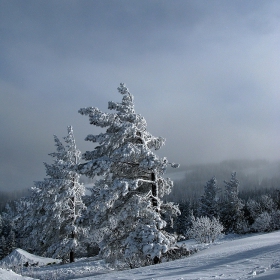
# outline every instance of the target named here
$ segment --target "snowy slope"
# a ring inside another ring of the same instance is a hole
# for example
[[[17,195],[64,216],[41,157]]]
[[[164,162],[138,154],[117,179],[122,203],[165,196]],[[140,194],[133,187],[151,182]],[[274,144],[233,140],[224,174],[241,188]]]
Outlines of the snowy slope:
[[[280,279],[280,231],[272,233],[247,237],[246,235],[239,239],[225,242],[211,246],[210,248],[184,259],[148,267],[120,272],[115,272],[102,275],[102,280],[123,279],[169,279],[167,280],[176,279],[248,279],[254,278],[259,280],[262,279],[273,280]],[[98,275],[94,277],[80,278],[84,280],[89,279],[101,279]]]
[[[0,267],[8,267],[26,264],[28,262],[29,265],[36,264],[40,266],[49,264],[50,263],[58,263],[62,260],[60,260],[49,258],[45,258],[34,255],[27,252],[21,249],[17,248],[10,254],[0,261]]]
[[[80,260],[73,264],[48,266],[35,268],[30,275],[38,279],[55,279],[59,280],[72,279],[88,280],[92,279],[112,280],[116,279],[128,280],[153,279],[170,280],[175,279],[188,280],[201,279],[199,280],[222,279],[226,280],[234,279],[280,280],[280,231],[271,233],[255,235],[248,235],[240,236],[234,239],[228,237],[217,243],[209,246],[209,248],[201,251],[187,258],[175,261],[137,269],[122,271],[111,271],[102,260],[92,258]],[[2,277],[3,270],[0,270],[0,280],[24,280],[27,278],[19,278],[20,276],[11,274],[11,272],[4,272],[9,273],[8,278]],[[23,274],[28,276],[28,270]]]
[[[19,275],[10,270],[8,270],[0,268],[0,280],[32,280],[33,278],[28,277]]]

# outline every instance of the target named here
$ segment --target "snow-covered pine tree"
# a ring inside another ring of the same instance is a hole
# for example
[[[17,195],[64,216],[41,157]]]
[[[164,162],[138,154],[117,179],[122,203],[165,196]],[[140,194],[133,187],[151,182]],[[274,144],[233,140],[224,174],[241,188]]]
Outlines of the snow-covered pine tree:
[[[2,230],[0,227],[0,236],[2,235],[5,239],[5,243],[4,247],[2,251],[3,252],[7,255],[11,253],[17,246],[16,234],[15,233],[16,228],[14,223],[15,211],[14,206],[15,202],[11,202],[6,204],[4,211],[2,213],[2,217],[1,221],[2,225]]]
[[[95,149],[84,153],[82,157],[86,162],[79,165],[79,171],[89,177],[101,176],[92,189],[92,203],[88,208],[90,221],[94,240],[99,243],[102,256],[108,261],[114,262],[118,260],[129,262],[130,266],[142,265],[147,258],[155,262],[159,261],[161,254],[167,251],[176,242],[175,236],[164,231],[166,223],[161,216],[162,212],[168,212],[175,216],[179,211],[177,207],[171,203],[164,204],[161,199],[165,195],[171,192],[173,182],[168,178],[162,178],[169,163],[166,158],[159,159],[150,149],[158,150],[165,143],[165,139],[152,136],[146,129],[146,120],[140,114],[136,114],[134,110],[133,96],[125,85],[121,83],[117,90],[123,95],[122,103],[110,102],[108,108],[117,112],[105,113],[96,108],[91,107],[79,109],[80,114],[89,116],[90,124],[103,128],[107,127],[106,132],[98,135],[88,135],[85,140],[97,143]],[[139,259],[142,263],[135,265],[135,258]],[[170,165],[174,167],[179,167],[175,164]]]
[[[16,208],[14,215],[10,218],[14,221],[14,225],[18,247],[30,252],[33,253],[34,251],[33,247],[35,246],[34,242],[31,242],[30,237],[30,235],[33,229],[35,221],[30,217],[35,217],[36,212],[35,214],[36,209],[33,209],[33,205],[31,201],[31,199],[28,194],[27,196],[23,197],[18,200],[14,201],[15,206],[15,210]]]
[[[180,215],[178,215],[174,222],[175,226],[174,226],[176,233],[180,236],[178,237],[184,238],[188,229],[191,227],[191,216],[192,212],[191,208],[190,201],[182,201],[184,202],[180,202],[179,205]]]
[[[258,216],[252,226],[252,230],[258,232],[263,232],[270,231],[272,230],[271,221],[271,214],[270,214],[266,211],[264,211]]]
[[[11,230],[14,230],[14,227],[13,218],[15,215],[14,207],[12,206],[14,203],[15,202],[10,202],[6,204],[3,212],[2,213],[2,235],[3,235],[7,238]]]
[[[31,249],[34,253],[45,256],[56,258],[69,259],[72,263],[74,260],[74,252],[78,244],[79,235],[80,229],[77,223],[77,219],[79,218],[84,207],[82,200],[84,193],[84,186],[78,182],[80,177],[76,170],[76,166],[79,162],[80,156],[80,152],[76,147],[72,126],[68,126],[68,135],[64,139],[67,145],[63,145],[56,135],[54,138],[55,144],[57,151],[50,154],[54,159],[53,164],[45,164],[47,178],[42,181],[35,182],[30,198],[22,202],[21,207],[26,206],[25,223],[24,227],[22,231],[26,233],[23,242],[23,247]],[[33,248],[30,248],[30,243],[33,244]]]
[[[8,254],[6,241],[5,237],[3,235],[1,236],[0,237],[0,260],[2,259]]]
[[[256,219],[262,212],[261,204],[253,199],[249,198],[247,202],[246,201],[245,210],[245,214],[246,218],[248,221],[248,225],[252,225]]]
[[[252,225],[252,230],[259,232],[270,231],[278,228],[277,224],[277,218],[279,217],[279,213],[277,213],[277,206],[275,202],[273,200],[270,195],[262,195],[257,201],[250,199],[247,201],[246,206],[250,215],[252,222],[250,221]]]
[[[220,190],[217,185],[217,181],[215,177],[213,177],[213,178],[209,180],[204,188],[204,193],[199,202],[198,216],[204,216],[208,217],[212,219],[214,217],[218,218],[219,216],[219,204],[217,195]]]
[[[270,195],[262,195],[260,198],[259,203],[260,201],[260,206],[262,210],[262,212],[272,213],[273,212],[277,209],[277,207],[276,203],[275,203]]]
[[[6,246],[6,245],[7,244],[3,244],[2,238],[4,238],[4,243],[5,243],[5,239],[3,235],[2,234],[2,217],[0,213],[0,261],[4,256],[4,250],[3,245]]]
[[[0,237],[2,234],[3,220],[1,213],[0,214]]]
[[[6,239],[6,243],[8,254],[10,254],[13,250],[17,248],[16,243],[16,238],[15,233],[13,229],[11,229],[7,238]]]
[[[238,196],[239,190],[239,182],[236,177],[236,172],[231,173],[231,178],[230,182],[224,181],[225,187],[224,199],[221,203],[221,221],[224,227],[226,232],[243,233],[246,227],[244,217],[243,209],[244,205],[242,201]]]

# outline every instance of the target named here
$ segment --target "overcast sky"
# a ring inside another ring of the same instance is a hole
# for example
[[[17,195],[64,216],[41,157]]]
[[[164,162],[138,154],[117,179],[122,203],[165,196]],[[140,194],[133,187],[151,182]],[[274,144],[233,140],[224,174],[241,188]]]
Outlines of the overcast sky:
[[[166,144],[158,155],[167,157],[170,161],[185,164],[216,162],[227,159],[255,159],[264,158],[270,160],[280,159],[280,1],[242,0],[238,1],[210,0],[97,0],[93,1],[49,0],[44,1],[0,0],[0,176],[0,190],[31,187],[36,180],[42,180],[45,176],[44,162],[53,162],[48,154],[55,151],[53,133],[61,138],[67,135],[67,126],[72,124],[78,148],[83,152],[92,149],[92,145],[83,140],[88,134],[101,132],[89,124],[88,118],[77,113],[80,108],[92,106],[107,111],[108,101],[122,101],[117,89],[120,82],[124,82],[134,96],[136,112],[146,117],[149,133],[167,138]]]

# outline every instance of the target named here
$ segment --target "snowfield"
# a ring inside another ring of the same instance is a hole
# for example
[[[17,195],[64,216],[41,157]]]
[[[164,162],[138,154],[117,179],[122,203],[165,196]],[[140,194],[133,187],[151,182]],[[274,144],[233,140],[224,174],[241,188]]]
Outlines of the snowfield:
[[[19,275],[10,270],[0,268],[0,279],[3,280],[31,280],[35,278],[26,277]]]
[[[10,254],[0,261],[0,267],[2,267],[7,266],[7,267],[19,265],[28,263],[29,265],[33,265],[35,264],[39,266],[43,266],[52,263],[59,263],[62,261],[60,260],[50,258],[46,258],[34,255],[27,252],[23,250],[18,248],[19,249],[16,249]]]
[[[152,280],[161,279],[169,280],[174,279],[180,280],[187,279],[195,280],[226,279],[253,279],[280,280],[280,231],[270,233],[238,236],[228,236],[215,244],[204,246],[206,248],[191,256],[180,260],[146,267],[123,271],[111,271],[102,260],[98,260],[93,258],[89,259],[80,260],[73,264],[47,266],[33,269],[28,275],[33,277],[33,279],[80,279],[84,280],[95,279],[109,280],[117,279],[128,280],[148,279]],[[31,278],[22,277],[10,271],[0,269],[0,279],[3,280],[26,280]],[[26,269],[23,271],[26,276],[28,271]]]

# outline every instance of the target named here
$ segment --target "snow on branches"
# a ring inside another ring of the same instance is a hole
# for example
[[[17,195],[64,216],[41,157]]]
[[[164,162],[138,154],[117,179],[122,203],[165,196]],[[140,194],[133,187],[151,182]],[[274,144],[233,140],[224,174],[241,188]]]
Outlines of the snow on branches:
[[[82,157],[86,162],[79,165],[78,169],[80,173],[92,178],[96,176],[101,176],[92,189],[92,202],[88,209],[88,220],[92,228],[92,234],[100,244],[101,252],[106,258],[112,260],[130,258],[137,248],[137,254],[144,260],[148,255],[152,258],[158,257],[174,243],[175,238],[161,230],[167,225],[160,215],[169,208],[173,208],[169,212],[175,215],[180,211],[173,203],[163,204],[161,198],[170,192],[174,183],[168,178],[163,178],[168,162],[166,158],[160,159],[151,149],[158,150],[165,144],[165,139],[161,137],[153,137],[146,129],[147,125],[146,120],[140,114],[136,114],[134,109],[133,96],[122,82],[117,89],[122,96],[122,102],[109,102],[108,108],[116,112],[110,113],[101,112],[98,108],[89,107],[80,109],[78,113],[89,116],[90,124],[103,128],[107,127],[106,131],[97,135],[90,134],[84,139],[97,144],[94,150],[85,152]],[[170,165],[175,168],[180,165],[173,163]],[[141,231],[150,232],[149,237]]]
[[[194,238],[198,243],[209,243],[214,242],[217,238],[217,237],[221,235],[224,228],[217,218],[214,217],[210,218],[206,216],[198,217],[194,217],[192,214],[191,219],[192,225],[190,229],[188,230],[187,234],[190,238]]]
[[[32,189],[31,196],[27,199],[24,218],[23,231],[25,235],[22,242],[24,248],[30,248],[36,253],[40,255],[56,258],[66,258],[70,255],[70,261],[74,261],[74,252],[77,246],[77,237],[80,230],[77,221],[81,214],[82,209],[84,209],[84,204],[81,199],[84,194],[84,186],[78,182],[80,177],[76,170],[76,166],[79,162],[80,158],[80,152],[76,147],[72,126],[68,126],[68,135],[64,138],[66,146],[63,145],[56,135],[54,137],[55,145],[57,151],[49,155],[54,158],[54,162],[50,164],[45,163],[47,177],[42,181],[35,182],[35,186]]]

